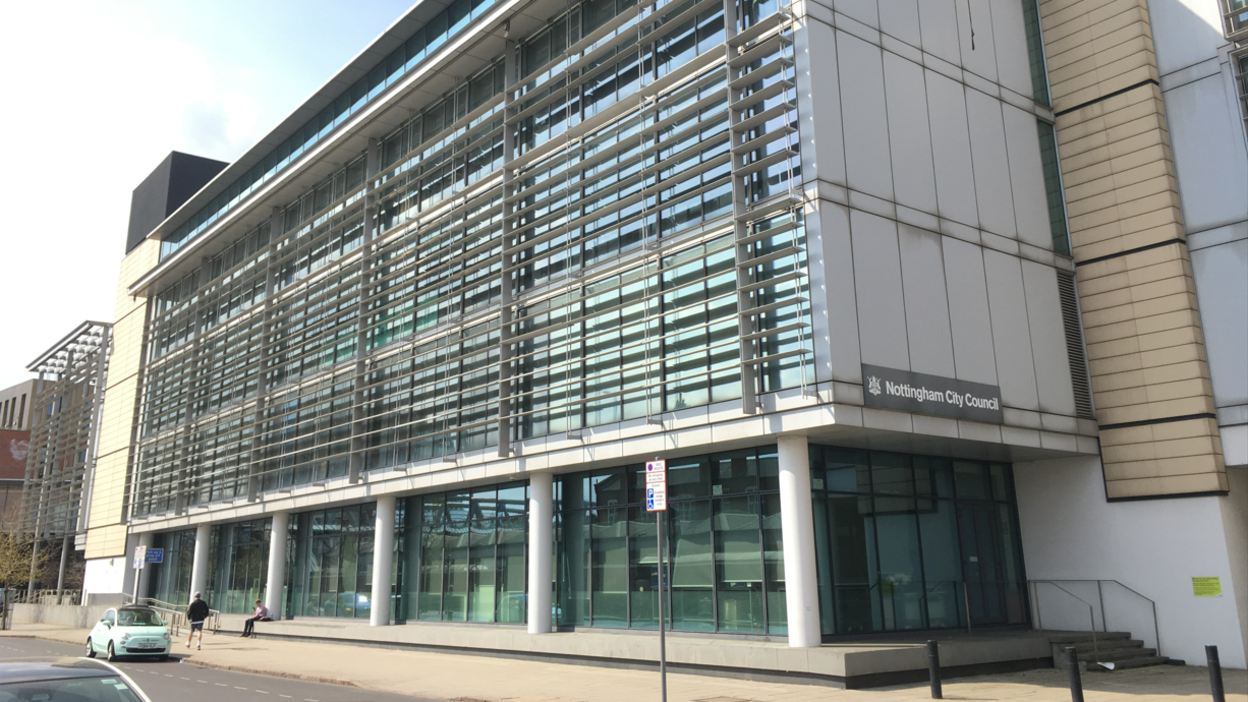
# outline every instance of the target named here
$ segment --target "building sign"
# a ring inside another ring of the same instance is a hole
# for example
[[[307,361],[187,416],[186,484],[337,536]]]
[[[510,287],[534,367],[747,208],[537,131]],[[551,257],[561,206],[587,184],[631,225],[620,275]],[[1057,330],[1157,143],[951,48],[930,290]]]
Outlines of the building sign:
[[[163,563],[163,548],[147,548],[145,555],[145,562],[150,563]]]
[[[862,364],[865,405],[882,408],[1001,424],[1003,420],[999,387],[995,386],[914,372]]]
[[[650,512],[657,512],[666,511],[667,507],[666,487],[666,467],[664,459],[646,462],[646,509]]]
[[[1192,577],[1192,581],[1194,596],[1199,597],[1216,597],[1221,596],[1222,592],[1219,577]]]

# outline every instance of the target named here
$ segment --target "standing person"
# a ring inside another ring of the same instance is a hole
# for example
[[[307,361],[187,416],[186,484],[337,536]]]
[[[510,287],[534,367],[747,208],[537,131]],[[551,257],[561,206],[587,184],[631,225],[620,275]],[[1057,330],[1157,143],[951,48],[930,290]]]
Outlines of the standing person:
[[[209,605],[201,599],[201,593],[195,592],[193,600],[189,606],[186,613],[190,624],[190,631],[186,646],[190,649],[191,641],[197,631],[199,634],[199,640],[196,646],[197,651],[202,648],[203,629],[204,623],[210,613]]]
[[[262,603],[259,599],[255,601],[255,609],[253,613],[253,617],[246,620],[244,631],[241,636],[246,637],[252,636],[254,632],[254,623],[257,621],[272,621],[269,611]]]

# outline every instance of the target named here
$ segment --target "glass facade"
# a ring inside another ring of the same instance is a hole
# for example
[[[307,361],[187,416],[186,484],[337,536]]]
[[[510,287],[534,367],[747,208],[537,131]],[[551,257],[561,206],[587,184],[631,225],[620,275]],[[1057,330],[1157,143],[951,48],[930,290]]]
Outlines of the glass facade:
[[[1067,255],[1072,253],[1067,223],[1059,156],[1055,131],[1052,124],[1037,119],[1038,134],[1054,251]]]
[[[804,225],[793,199],[800,189],[795,76],[790,28],[768,25],[775,36],[750,50],[760,69],[757,83],[723,70],[726,40],[723,2],[671,2],[639,11],[630,0],[580,2],[520,43],[511,64],[521,79],[504,87],[505,57],[490,62],[382,139],[373,158],[350,158],[265,222],[219,236],[233,244],[157,294],[150,307],[131,512],[140,518],[238,498],[347,475],[355,461],[366,471],[804,385],[813,381]],[[738,31],[766,22],[778,5],[770,2],[739,6]],[[752,148],[731,150],[729,133]]]
[[[786,634],[786,618],[777,457],[774,449],[742,451],[668,461],[669,508],[664,523],[670,586],[666,608],[669,628],[676,630],[768,634]],[[658,627],[658,547],[655,515],[645,511],[644,464],[558,477],[556,484],[556,521],[557,621],[560,625],[645,629]]]
[[[254,600],[265,598],[271,523],[270,518],[251,521],[218,525],[212,528],[207,590],[204,594],[211,607],[224,613],[250,613],[254,607]]]
[[[465,490],[407,498],[396,516],[400,526],[396,531],[396,564],[399,583],[395,619],[520,624],[526,621],[528,517],[527,484],[509,483]]]
[[[195,529],[154,534],[152,547],[164,550],[162,563],[153,563],[145,565],[152,570],[148,576],[148,587],[146,595],[162,602],[178,605],[189,604],[192,594],[190,590],[194,555]]]
[[[966,627],[968,603],[972,627],[1026,623],[1026,590],[1010,466],[881,452],[812,447],[812,483],[822,632],[826,635],[850,635],[903,630]]]
[[[454,0],[449,6],[430,20],[402,45],[394,50],[328,106],[232,184],[162,242],[160,254],[161,261],[176,252],[184,244],[209,227],[222,216],[340,125],[374,98],[433,54],[450,38],[458,34],[474,19],[478,19],[494,5],[494,0]]]
[[[373,550],[376,514],[376,503],[354,505],[292,515],[287,538],[287,596],[282,610],[285,616],[368,618],[371,611]]]

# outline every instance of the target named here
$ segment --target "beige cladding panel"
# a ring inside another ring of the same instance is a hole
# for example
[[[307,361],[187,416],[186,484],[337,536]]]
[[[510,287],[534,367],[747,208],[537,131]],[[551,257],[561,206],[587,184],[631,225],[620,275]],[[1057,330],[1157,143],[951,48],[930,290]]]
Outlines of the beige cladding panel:
[[[158,262],[159,241],[146,241],[123,259],[120,269],[112,349],[106,383],[106,401],[102,407],[98,457],[92,491],[90,526],[87,536],[86,558],[124,557],[127,529],[123,522],[126,482],[142,357],[144,329],[147,311],[147,299],[130,297],[128,287]]]
[[[1223,491],[1227,485],[1194,284],[1162,96],[1145,0],[1041,0],[1040,5],[1073,253],[1075,257],[1090,372],[1100,426],[1107,492],[1110,498],[1138,498]]]
[[[127,531],[125,525],[116,525],[107,527],[93,528],[88,530],[85,558],[89,559],[121,557],[126,557],[126,545]]]

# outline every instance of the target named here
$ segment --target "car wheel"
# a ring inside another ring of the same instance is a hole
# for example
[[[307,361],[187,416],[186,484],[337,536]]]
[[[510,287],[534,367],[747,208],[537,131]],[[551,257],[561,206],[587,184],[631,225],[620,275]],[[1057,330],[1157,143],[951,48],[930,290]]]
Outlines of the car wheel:
[[[86,642],[86,657],[91,658],[95,658],[97,654],[94,648],[91,638],[89,637]]]
[[[110,641],[107,647],[107,660],[110,662],[116,662],[118,658],[117,654],[116,654],[113,642]]]

